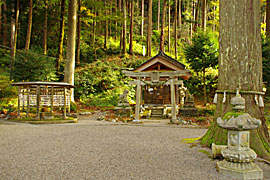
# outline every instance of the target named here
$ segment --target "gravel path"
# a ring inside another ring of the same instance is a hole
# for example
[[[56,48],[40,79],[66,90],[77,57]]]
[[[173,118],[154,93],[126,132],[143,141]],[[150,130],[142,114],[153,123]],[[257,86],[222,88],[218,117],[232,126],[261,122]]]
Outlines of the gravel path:
[[[41,180],[45,179],[52,180],[61,180],[66,179],[79,180],[83,179],[104,180],[112,179],[117,180],[141,179],[144,180],[156,179],[160,180],[177,179],[183,180],[190,179],[212,180],[223,179],[233,179],[218,174],[215,168],[216,161],[209,158],[207,154],[200,152],[200,150],[210,151],[208,148],[196,147],[191,148],[189,144],[182,143],[181,139],[186,138],[193,138],[201,136],[207,131],[204,129],[180,128],[176,126],[113,125],[109,123],[94,121],[94,118],[81,118],[78,124],[50,125],[36,125],[9,123],[0,124],[0,179],[7,180],[12,179]],[[266,170],[269,166],[260,163]]]

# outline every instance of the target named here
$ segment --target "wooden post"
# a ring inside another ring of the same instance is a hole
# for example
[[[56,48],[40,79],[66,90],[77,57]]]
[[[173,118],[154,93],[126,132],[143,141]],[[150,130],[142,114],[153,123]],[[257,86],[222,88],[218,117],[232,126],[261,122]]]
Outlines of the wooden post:
[[[64,109],[63,116],[64,114],[64,119],[66,119],[66,88],[64,86]]]
[[[175,88],[176,96],[176,104],[179,105],[179,85],[175,85],[176,89]]]
[[[36,94],[37,94],[36,100],[37,112],[37,119],[40,120],[40,86],[37,86],[37,90]]]
[[[71,92],[72,92],[69,88],[68,92],[69,96],[69,100],[68,105],[69,103],[68,108],[68,116],[70,116],[70,111],[71,101],[70,97],[71,99]]]
[[[23,113],[25,111],[24,107],[25,109],[25,98],[24,94],[25,96],[24,88],[23,86],[22,93],[22,102],[23,108],[22,106],[22,111]]]
[[[28,117],[29,116],[30,104],[30,86],[28,86],[27,89],[27,109],[26,116]]]
[[[53,102],[54,100],[53,96],[54,92],[53,86],[51,86],[51,108],[50,110],[51,114],[52,117],[53,113],[53,104],[54,106]]]
[[[17,115],[19,119],[20,117],[20,96],[21,92],[20,94],[21,89],[20,85],[18,88],[18,114]]]
[[[172,111],[171,109],[172,117],[172,121],[177,120],[176,115],[176,108],[175,93],[175,87],[174,82],[174,78],[173,76],[171,80],[170,78],[170,83],[171,95],[171,99]]]
[[[136,87],[137,85],[136,90],[136,102],[135,113],[135,117],[134,121],[139,121],[140,117],[139,114],[140,116],[139,112],[140,114],[140,108],[141,92],[141,85],[140,80],[135,80],[136,82]]]

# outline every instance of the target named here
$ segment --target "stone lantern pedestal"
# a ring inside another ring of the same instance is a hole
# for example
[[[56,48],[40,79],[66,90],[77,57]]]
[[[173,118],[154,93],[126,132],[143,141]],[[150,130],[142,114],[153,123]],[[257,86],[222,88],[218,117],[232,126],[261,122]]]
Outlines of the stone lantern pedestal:
[[[238,91],[236,96],[231,99],[231,103],[233,107],[234,112],[227,112],[223,118],[219,117],[217,120],[217,122],[220,127],[228,130],[228,141],[227,148],[222,149],[221,153],[224,158],[224,160],[220,162],[217,162],[217,169],[220,173],[234,177],[242,179],[263,179],[263,171],[253,162],[257,156],[255,152],[249,147],[249,141],[250,139],[249,130],[255,129],[259,127],[261,123],[261,121],[257,119],[253,118],[247,113],[242,112],[245,108],[245,100],[240,95]]]

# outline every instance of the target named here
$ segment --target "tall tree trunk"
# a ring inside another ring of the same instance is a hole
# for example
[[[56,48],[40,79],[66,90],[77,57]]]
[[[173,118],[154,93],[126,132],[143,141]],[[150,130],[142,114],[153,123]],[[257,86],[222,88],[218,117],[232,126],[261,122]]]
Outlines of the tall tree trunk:
[[[95,61],[97,59],[96,46],[96,20],[97,22],[96,17],[97,15],[96,8],[94,8],[94,15],[95,17],[93,23],[93,43],[94,55]]]
[[[64,82],[74,85],[74,81],[75,61],[75,53],[76,33],[76,29],[77,9],[77,0],[69,0],[68,13],[68,24],[67,43],[67,57],[65,63]],[[72,89],[71,94],[71,101],[74,102],[74,92]]]
[[[269,39],[270,37],[270,0],[267,0],[266,3],[266,35]]]
[[[213,32],[216,31],[215,25],[216,13],[216,5],[214,5],[213,10]]]
[[[179,0],[178,6],[179,6],[178,10],[179,8],[178,15],[178,23],[180,31],[181,33],[182,16],[182,8],[181,4],[183,4],[181,2],[183,1]]]
[[[15,17],[14,19],[15,13],[15,7],[13,6],[15,6],[12,2],[11,4],[11,15],[10,17],[11,23],[10,27],[11,25],[10,31],[11,29],[10,38],[10,45],[11,51],[10,53],[12,54],[10,54],[13,60],[12,61],[12,62],[10,63],[12,68],[13,62],[15,59],[15,51],[14,47],[15,39]]]
[[[0,3],[0,43],[1,45],[2,37],[2,3]]]
[[[75,61],[77,65],[80,65],[80,42],[81,26],[81,0],[78,0],[78,13],[77,28],[77,37],[76,46],[77,44],[76,52],[76,56]]]
[[[126,2],[127,1],[123,0],[123,14],[124,18],[123,31],[123,46],[122,53],[125,54],[126,54],[126,27],[127,23],[126,18]]]
[[[107,8],[107,0],[104,0],[105,12],[105,17],[106,17],[105,21],[105,25],[104,40],[104,49],[108,48],[107,47],[107,43],[108,33],[108,26],[107,13],[108,15]]]
[[[47,26],[48,12],[48,0],[44,0],[45,2],[45,18],[44,25],[43,34],[44,32],[43,37],[43,54],[46,55],[47,53]]]
[[[11,28],[12,26],[11,31],[11,56],[13,59],[12,66],[12,68],[15,62],[16,49],[18,30],[19,13],[20,9],[20,0],[17,0],[16,6],[15,23],[16,24],[12,24],[15,22],[13,22],[14,20],[12,16],[11,19],[12,17],[11,22]]]
[[[109,25],[108,38],[111,36],[112,24],[111,17],[109,20]],[[109,16],[112,17],[112,8],[110,8],[109,11]],[[112,0],[109,0],[109,4],[112,5]]]
[[[160,43],[160,50],[164,52],[165,51],[164,46],[164,40],[165,38],[164,33],[165,21],[166,7],[166,0],[163,0],[163,4],[162,15],[161,24],[161,28]]]
[[[174,32],[175,38],[174,36],[175,40],[175,59],[177,59],[177,38],[178,40],[177,33],[177,26],[178,28],[177,23],[177,0],[175,0],[175,7],[174,22]]]
[[[252,116],[262,121],[262,126],[258,129],[251,131],[250,138],[251,148],[255,150],[258,156],[270,160],[270,142],[264,115],[264,108],[260,107],[256,103],[254,93],[261,92],[263,83],[262,78],[262,55],[260,26],[261,22],[260,17],[260,1],[248,0],[240,0],[234,1],[220,0],[220,28],[219,63],[219,76],[218,89],[220,93],[218,93],[217,106],[215,114],[215,119],[211,126],[202,139],[202,144],[211,145],[212,143],[221,144],[226,144],[227,140],[227,136],[226,132],[217,126],[216,119],[218,117],[223,117],[225,113],[232,110],[230,103],[231,98],[236,94],[228,92],[224,103],[223,102],[224,95],[223,94],[224,90],[234,91],[238,88],[240,88],[241,96],[245,98],[246,106],[244,110]]]
[[[194,23],[193,32],[196,32],[199,21],[199,13],[200,1],[198,0],[197,3],[194,1],[194,7],[193,5],[194,9],[193,11],[194,13],[194,20],[195,22]]]
[[[168,51],[170,54],[170,18],[171,20],[170,15],[170,0],[168,0]]]
[[[33,0],[29,0],[29,5],[28,20],[28,25],[26,38],[25,49],[27,51],[29,50],[31,37],[32,25],[32,14]]]
[[[147,42],[147,56],[149,56],[150,58],[151,54],[151,42],[152,38],[151,40],[152,36],[151,38],[152,32],[152,0],[147,1],[149,2],[148,5],[148,27]]]
[[[65,10],[65,0],[61,0],[61,7],[60,24],[60,30],[58,46],[58,54],[57,58],[58,57],[56,65],[58,75],[60,72],[60,63],[62,62],[63,58],[63,48],[64,34],[65,18],[64,20]]]
[[[157,19],[158,17],[157,22],[157,29],[159,32],[160,22],[160,0],[158,0],[158,15]]]
[[[144,34],[144,0],[142,0],[141,3],[141,19],[142,17],[141,24],[141,35],[143,38]]]
[[[118,34],[118,30],[117,32],[118,27],[117,20],[115,22],[115,38],[117,41]],[[117,4],[118,0],[115,0],[115,11],[114,11],[116,15],[118,11],[117,8]]]
[[[131,9],[130,24],[130,40],[129,49],[129,53],[133,55],[133,27],[134,21],[133,23],[134,9],[134,4],[133,0],[131,0]]]
[[[3,41],[3,45],[6,46],[7,46],[8,42],[7,44],[7,26],[8,28],[7,19],[7,7],[6,0],[3,0],[3,8],[4,14],[3,12],[4,24]]]
[[[202,28],[205,32],[206,31],[206,27],[207,15],[207,7],[206,9],[207,4],[207,0],[202,0]]]

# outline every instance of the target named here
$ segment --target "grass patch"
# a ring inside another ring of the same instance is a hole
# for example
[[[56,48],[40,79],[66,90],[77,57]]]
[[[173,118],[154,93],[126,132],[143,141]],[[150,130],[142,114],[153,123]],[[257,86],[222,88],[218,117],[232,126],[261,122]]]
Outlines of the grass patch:
[[[186,144],[199,143],[197,141],[201,139],[201,137],[196,137],[198,138],[191,138],[181,139],[181,143],[182,142]]]

